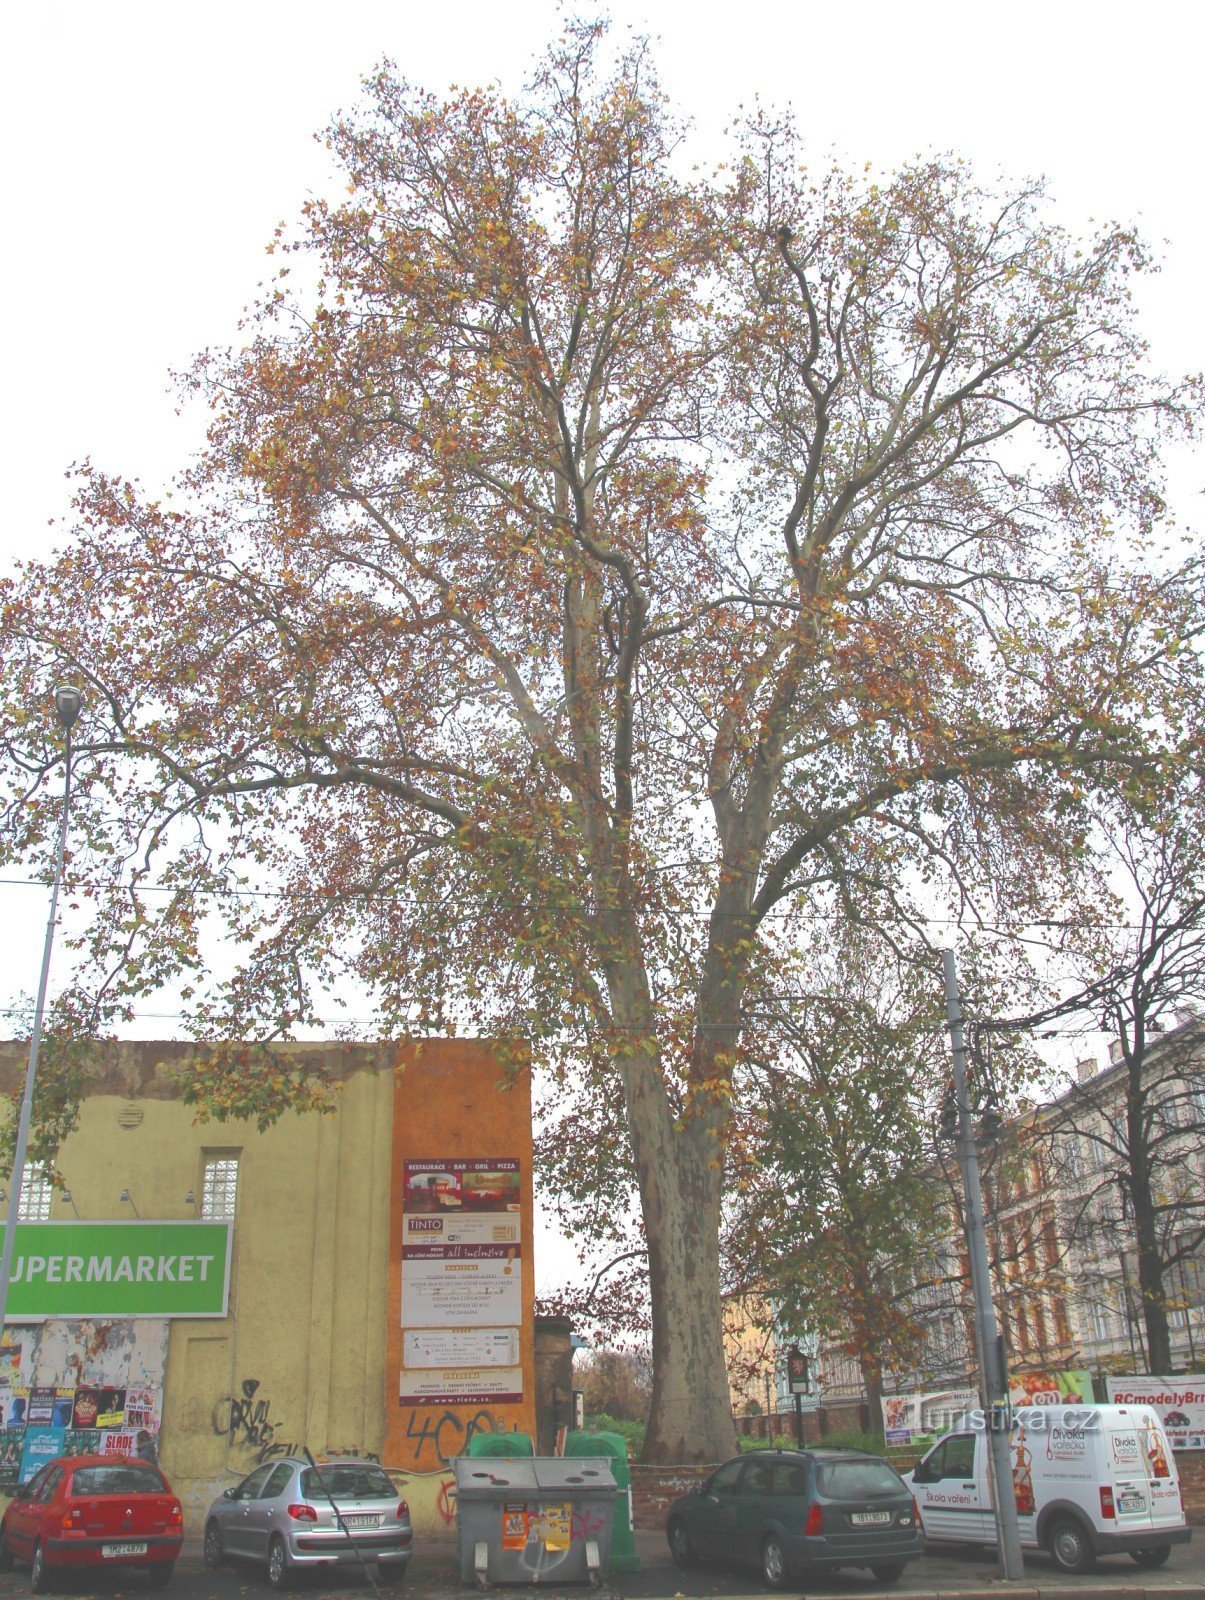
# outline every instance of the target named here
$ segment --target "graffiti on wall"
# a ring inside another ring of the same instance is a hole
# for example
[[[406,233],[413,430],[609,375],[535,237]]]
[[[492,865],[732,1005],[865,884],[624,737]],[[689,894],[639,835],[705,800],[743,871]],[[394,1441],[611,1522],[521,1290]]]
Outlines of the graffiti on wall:
[[[277,1435],[286,1424],[279,1417],[273,1418],[271,1400],[262,1392],[260,1379],[244,1378],[239,1385],[239,1392],[222,1396],[213,1407],[212,1424],[215,1435],[227,1438],[230,1447],[247,1453],[248,1466],[257,1466],[279,1457],[299,1457],[305,1453],[307,1439],[286,1439]],[[379,1455],[356,1446],[326,1446],[321,1453],[330,1457],[353,1457],[379,1463]]]
[[[241,1381],[241,1393],[222,1396],[213,1408],[213,1429],[215,1434],[227,1437],[232,1446],[250,1449],[260,1448],[273,1442],[276,1428],[270,1418],[271,1401],[259,1395],[260,1379],[246,1378]]]

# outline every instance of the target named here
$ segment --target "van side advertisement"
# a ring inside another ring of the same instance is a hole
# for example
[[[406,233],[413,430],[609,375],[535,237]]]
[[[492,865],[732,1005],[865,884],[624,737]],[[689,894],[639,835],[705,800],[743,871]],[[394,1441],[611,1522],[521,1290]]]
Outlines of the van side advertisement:
[[[1109,1402],[1120,1405],[1146,1405],[1154,1409],[1161,1419],[1173,1451],[1205,1449],[1205,1376],[1119,1376],[1106,1378]]]

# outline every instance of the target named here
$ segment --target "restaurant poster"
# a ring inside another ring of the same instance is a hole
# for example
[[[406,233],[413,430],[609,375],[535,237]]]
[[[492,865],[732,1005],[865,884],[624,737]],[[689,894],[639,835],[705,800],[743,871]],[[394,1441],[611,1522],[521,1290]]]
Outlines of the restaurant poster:
[[[1106,1378],[1109,1402],[1121,1405],[1148,1405],[1159,1415],[1173,1451],[1205,1449],[1205,1376],[1123,1376]]]
[[[470,1160],[450,1158],[407,1159],[404,1163],[401,1282],[402,1364],[399,1387],[399,1403],[412,1406],[517,1403],[523,1399],[523,1379],[519,1356],[523,1295],[520,1162],[501,1157]]]

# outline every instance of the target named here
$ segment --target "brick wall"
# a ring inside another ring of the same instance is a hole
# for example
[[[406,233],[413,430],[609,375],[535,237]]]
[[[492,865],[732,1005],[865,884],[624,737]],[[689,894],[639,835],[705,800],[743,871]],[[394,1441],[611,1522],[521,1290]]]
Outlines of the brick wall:
[[[669,1504],[714,1469],[707,1465],[650,1466],[634,1463],[631,1468],[635,1525],[643,1530],[663,1529]],[[1186,1518],[1190,1524],[1205,1526],[1205,1451],[1177,1452],[1175,1458],[1180,1480],[1181,1492]],[[898,1471],[907,1471],[914,1461],[895,1460]]]
[[[1175,1459],[1180,1481],[1181,1495],[1187,1521],[1198,1526],[1205,1525],[1205,1451],[1176,1452]]]
[[[803,1410],[804,1441],[809,1445],[819,1444],[831,1432],[867,1432],[870,1427],[869,1408],[863,1403],[850,1402]],[[742,1416],[734,1419],[742,1435],[762,1439],[782,1436],[794,1442],[796,1423],[795,1413],[792,1409],[767,1415]]]
[[[633,1463],[631,1467],[634,1522],[637,1528],[645,1531],[664,1529],[668,1507],[673,1501],[714,1470],[714,1465],[681,1465],[653,1466]]]

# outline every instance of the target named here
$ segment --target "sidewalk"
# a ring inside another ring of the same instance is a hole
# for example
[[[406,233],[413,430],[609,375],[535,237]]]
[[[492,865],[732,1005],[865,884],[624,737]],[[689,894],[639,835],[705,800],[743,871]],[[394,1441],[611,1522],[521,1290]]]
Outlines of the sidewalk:
[[[956,1550],[928,1555],[911,1564],[897,1585],[877,1585],[866,1570],[850,1569],[788,1587],[782,1594],[808,1600],[979,1600],[1103,1600],[1205,1600],[1205,1545],[1175,1547],[1169,1565],[1154,1574],[1143,1574],[1127,1558],[1105,1560],[1092,1575],[1076,1576],[1060,1573],[1046,1557],[1028,1558],[1025,1579],[1014,1586],[997,1578],[995,1556],[989,1552]],[[636,1573],[613,1574],[599,1592],[582,1585],[499,1586],[489,1591],[501,1600],[581,1600],[595,1592],[612,1600],[765,1600],[772,1594],[752,1571],[705,1568],[679,1570],[671,1562],[662,1532],[637,1529],[636,1542],[642,1568]],[[460,1581],[455,1538],[418,1535],[405,1587],[414,1596],[470,1595],[481,1591]]]

